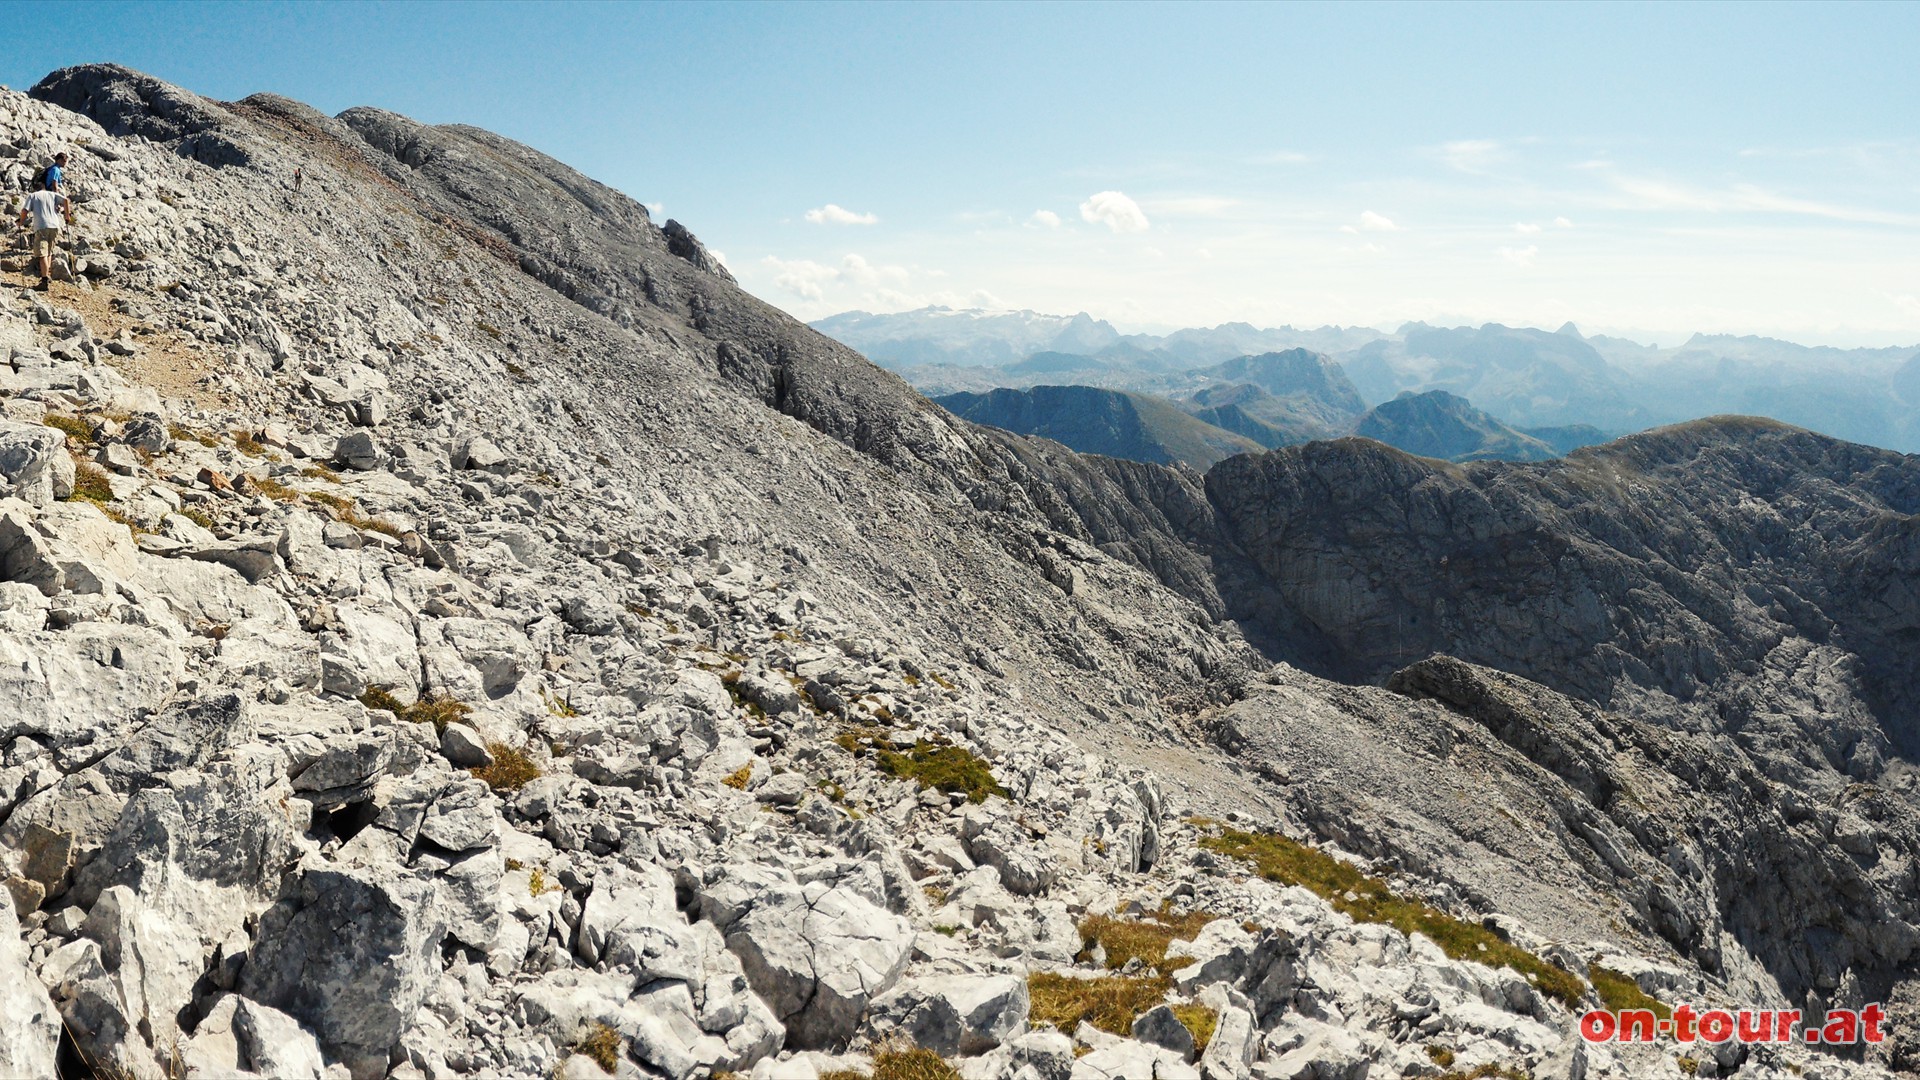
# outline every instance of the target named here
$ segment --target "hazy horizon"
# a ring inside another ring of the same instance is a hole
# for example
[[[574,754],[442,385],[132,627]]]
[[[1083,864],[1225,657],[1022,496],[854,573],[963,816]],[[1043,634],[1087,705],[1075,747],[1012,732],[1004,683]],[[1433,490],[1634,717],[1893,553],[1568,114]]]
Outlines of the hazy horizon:
[[[1667,346],[1697,332],[1774,337],[1809,345],[1899,347],[1920,340],[1920,139],[1911,122],[1920,82],[1904,51],[1920,30],[1920,7],[1888,5],[1189,6],[747,5],[167,5],[46,3],[0,67],[0,79],[21,86],[74,62],[118,61],[220,100],[276,91],[331,112],[368,103],[436,123],[470,123],[528,143],[687,224],[754,292],[806,320],[850,309],[907,310],[935,303],[1089,313],[1125,326],[1482,324],[1579,327]]]

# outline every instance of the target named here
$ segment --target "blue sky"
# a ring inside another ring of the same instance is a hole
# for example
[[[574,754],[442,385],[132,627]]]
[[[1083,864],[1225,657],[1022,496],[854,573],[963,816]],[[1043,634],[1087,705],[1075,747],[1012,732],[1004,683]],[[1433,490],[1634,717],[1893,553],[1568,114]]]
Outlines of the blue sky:
[[[470,122],[524,141],[679,218],[722,254],[748,288],[804,317],[941,303],[1091,312],[1134,328],[1221,323],[1574,322],[1670,343],[1693,330],[1766,334],[1834,344],[1920,343],[1920,77],[1910,51],[1920,37],[1920,5],[973,5],[38,4],[0,59],[0,81],[21,88],[63,64],[113,59],[222,100],[271,89],[330,111],[371,103],[433,122]]]

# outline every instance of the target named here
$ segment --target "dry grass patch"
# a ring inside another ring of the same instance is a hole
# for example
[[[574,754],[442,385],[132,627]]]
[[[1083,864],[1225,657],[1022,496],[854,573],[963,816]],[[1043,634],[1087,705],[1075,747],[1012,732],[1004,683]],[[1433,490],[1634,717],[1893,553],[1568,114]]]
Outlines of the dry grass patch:
[[[724,785],[736,790],[745,791],[750,782],[752,774],[752,764],[741,767],[721,780]]]
[[[1206,924],[1218,917],[1204,910],[1173,916],[1164,905],[1161,911],[1138,920],[1100,915],[1087,916],[1077,925],[1083,939],[1083,951],[1078,959],[1088,960],[1096,943],[1104,950],[1106,967],[1117,970],[1136,958],[1143,964],[1163,974],[1169,974],[1191,962],[1188,958],[1167,958],[1168,947],[1175,939],[1191,941]]]
[[[400,721],[408,723],[430,722],[438,733],[444,733],[448,724],[462,720],[473,711],[469,706],[456,700],[424,695],[411,705],[404,705],[385,687],[376,686],[368,689],[357,699],[367,708],[392,712]]]
[[[574,1051],[591,1059],[609,1074],[614,1073],[620,1059],[621,1037],[615,1029],[603,1023],[595,1023],[574,1046]]]
[[[266,457],[269,452],[266,446],[258,441],[252,433],[243,429],[237,429],[230,432],[234,446],[243,453],[256,457]]]
[[[1229,829],[1201,839],[1202,847],[1249,862],[1261,877],[1284,884],[1306,887],[1355,920],[1389,925],[1406,934],[1420,932],[1436,943],[1451,958],[1507,967],[1523,975],[1536,989],[1570,1007],[1581,1001],[1587,987],[1580,978],[1503,939],[1485,927],[1455,918],[1425,903],[1394,894],[1383,881],[1321,851],[1282,836]]]
[[[363,514],[352,499],[324,492],[303,493],[307,499],[331,510],[335,518],[356,528],[378,532],[396,539],[402,539],[407,531],[389,522],[371,518]]]
[[[168,423],[168,430],[171,437],[176,441],[187,441],[196,442],[204,447],[211,448],[219,446],[218,440],[209,434],[195,430],[177,423]]]
[[[302,493],[291,487],[270,477],[261,477],[250,474],[244,474],[248,488],[278,502],[292,502],[299,498]]]
[[[502,743],[495,742],[487,744],[487,749],[494,759],[491,765],[470,769],[471,774],[484,781],[495,791],[515,791],[544,774],[539,765],[522,751]]]
[[[1161,1002],[1172,985],[1170,979],[1161,975],[1131,977],[1115,975],[1079,978],[1058,973],[1042,972],[1029,976],[1030,1016],[1035,1023],[1046,1023],[1063,1032],[1072,1033],[1082,1020],[1105,1032],[1130,1037],[1132,1023],[1142,1014]]]

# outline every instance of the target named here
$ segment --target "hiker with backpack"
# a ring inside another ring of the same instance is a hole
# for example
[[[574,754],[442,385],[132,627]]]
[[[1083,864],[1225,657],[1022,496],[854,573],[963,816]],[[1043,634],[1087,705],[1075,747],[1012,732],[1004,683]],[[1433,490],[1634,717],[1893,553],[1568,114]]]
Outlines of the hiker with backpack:
[[[37,287],[43,291],[50,289],[52,262],[62,226],[70,223],[71,206],[66,197],[49,187],[48,181],[42,179],[26,200],[19,217],[20,224],[30,229],[30,252],[37,259],[40,279]]]
[[[64,151],[55,155],[53,163],[44,170],[42,177],[48,190],[64,194],[64,171],[68,161],[68,156]]]

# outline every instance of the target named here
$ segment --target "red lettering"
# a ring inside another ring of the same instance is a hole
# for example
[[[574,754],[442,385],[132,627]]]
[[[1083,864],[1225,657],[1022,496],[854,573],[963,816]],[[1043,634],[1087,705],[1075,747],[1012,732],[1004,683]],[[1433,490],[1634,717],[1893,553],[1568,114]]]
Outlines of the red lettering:
[[[1682,1004],[1673,1010],[1674,1037],[1678,1042],[1689,1043],[1696,1041],[1695,1024],[1697,1017],[1691,1006]]]
[[[1878,1003],[1871,1003],[1862,1008],[1861,1016],[1865,1026],[1865,1041],[1876,1044],[1884,1041],[1885,1035],[1880,1026],[1885,1017],[1884,1009]]]
[[[1591,1010],[1581,1017],[1580,1030],[1582,1038],[1589,1042],[1604,1042],[1612,1040],[1616,1033],[1616,1021],[1612,1013],[1604,1010]]]
[[[1782,1010],[1775,1013],[1775,1041],[1782,1042],[1788,1042],[1792,1040],[1794,1027],[1800,1023],[1802,1016],[1800,1010]]]
[[[1724,1010],[1708,1010],[1700,1017],[1699,1032],[1702,1039],[1710,1043],[1722,1043],[1732,1037],[1735,1025],[1732,1014]]]
[[[1740,1042],[1747,1044],[1769,1042],[1769,1033],[1773,1014],[1763,1010],[1741,1010],[1738,1014],[1738,1037]]]
[[[1850,1044],[1859,1041],[1859,1031],[1858,1018],[1852,1010],[1839,1009],[1829,1011],[1822,1033],[1822,1042],[1830,1044]]]
[[[1655,1042],[1657,1027],[1656,1016],[1651,1010],[1641,1010],[1622,1010],[1618,1017],[1620,1030],[1618,1039],[1623,1042]]]

